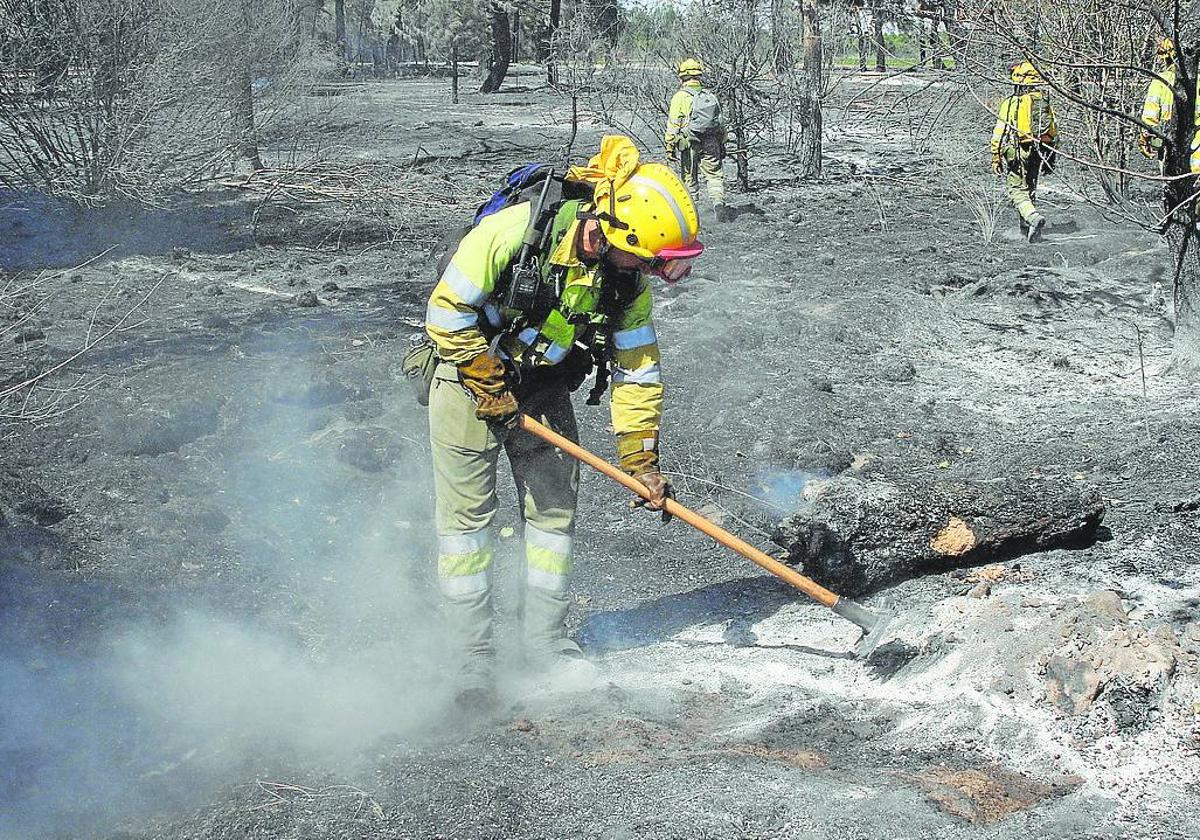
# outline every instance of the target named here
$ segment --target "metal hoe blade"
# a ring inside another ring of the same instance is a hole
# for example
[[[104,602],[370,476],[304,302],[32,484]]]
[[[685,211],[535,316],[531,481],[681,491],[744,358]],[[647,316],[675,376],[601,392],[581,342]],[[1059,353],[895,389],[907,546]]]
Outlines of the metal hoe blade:
[[[863,634],[856,644],[854,651],[857,658],[867,658],[885,639],[885,633],[896,615],[888,612],[874,612],[848,599],[840,598],[832,608],[834,612],[855,624],[863,630]]]

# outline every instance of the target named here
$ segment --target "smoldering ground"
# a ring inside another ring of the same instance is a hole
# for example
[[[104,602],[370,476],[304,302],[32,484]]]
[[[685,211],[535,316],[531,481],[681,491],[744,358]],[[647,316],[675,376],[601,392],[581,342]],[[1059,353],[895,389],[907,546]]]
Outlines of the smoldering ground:
[[[439,706],[435,677],[422,673],[422,663],[413,663],[411,645],[397,651],[395,644],[353,653],[340,660],[316,661],[294,640],[237,619],[185,611],[161,625],[131,627],[110,643],[103,659],[81,659],[50,655],[6,635],[5,640],[35,659],[6,657],[0,667],[6,687],[2,749],[5,756],[3,838],[26,838],[44,831],[96,831],[112,818],[127,818],[159,807],[187,805],[216,783],[315,757],[348,761],[382,733],[402,735],[418,731]]]
[[[293,247],[193,252],[98,263],[46,284],[62,292],[39,324],[53,350],[77,347],[94,307],[81,296],[183,268],[148,304],[146,321],[78,363],[107,377],[89,402],[53,423],[24,425],[0,445],[0,480],[10,465],[75,510],[12,564],[0,554],[0,674],[2,734],[0,837],[107,836],[86,826],[119,823],[122,837],[711,837],[1186,837],[1196,823],[1195,662],[1143,632],[1158,622],[1194,623],[1197,585],[1194,509],[1158,503],[1195,496],[1196,429],[1190,381],[1165,371],[1170,331],[1131,295],[1170,259],[1143,233],[1105,221],[1066,193],[1050,193],[1081,221],[1079,236],[1028,248],[1009,219],[986,249],[969,212],[891,137],[835,125],[836,153],[860,152],[887,177],[864,176],[827,158],[827,180],[799,184],[775,169],[771,188],[735,198],[747,212],[704,236],[712,246],[696,276],[655,302],[670,386],[664,452],[684,500],[747,537],[771,526],[746,514],[763,466],[970,479],[1053,474],[1115,493],[1108,540],[1080,552],[1046,551],[979,583],[942,573],[908,581],[877,597],[904,609],[903,639],[921,652],[890,676],[846,657],[854,629],[684,529],[632,520],[623,492],[585,476],[578,576],[585,646],[601,649],[607,686],[568,708],[550,703],[474,733],[417,745],[421,724],[389,733],[415,695],[440,691],[423,669],[442,649],[418,631],[429,610],[432,547],[421,413],[389,381],[382,361],[403,352],[403,328],[420,320],[431,279],[423,248],[324,253]],[[559,101],[538,93],[505,94],[430,117],[444,80],[373,85],[344,97],[357,118],[329,134],[365,156],[441,155],[427,170],[487,191],[513,163],[549,158],[570,125]],[[1165,690],[1139,673],[1099,675],[1112,685],[1084,712],[1064,711],[1047,696],[1044,655],[1075,663],[1166,650],[1178,665]],[[320,798],[267,803],[255,780],[356,784],[377,800],[381,813]],[[1049,783],[1078,773],[1086,784],[1056,799],[1011,798],[997,768]],[[1082,606],[1096,589],[1124,593],[1110,621],[1142,626],[1111,637]],[[579,412],[584,443],[611,455],[604,407]],[[972,795],[1018,808],[994,824],[973,821]],[[429,236],[470,216],[469,204],[430,210]],[[1142,325],[1149,389],[1141,381],[1129,316]],[[337,771],[363,757],[379,761],[367,777]],[[1124,310],[1097,299],[1096,290],[1115,290]],[[776,504],[793,504],[799,488],[786,483]],[[299,291],[320,295],[315,307],[292,302]],[[360,127],[388,124],[387,140]],[[69,546],[91,552],[75,565]]]
[[[269,352],[249,354],[241,369],[208,389],[183,388],[158,404],[142,399],[138,414],[159,419],[142,423],[123,409],[124,395],[118,387],[97,407],[97,429],[111,451],[180,449],[179,444],[148,445],[170,437],[180,418],[212,405],[224,434],[183,447],[187,458],[170,451],[137,459],[156,474],[160,491],[153,524],[129,527],[126,559],[147,564],[145,574],[193,569],[195,586],[133,589],[106,582],[103,573],[62,577],[0,562],[0,838],[20,840],[45,833],[88,836],[139,814],[192,803],[216,786],[281,771],[292,763],[350,766],[381,736],[419,739],[444,708],[444,644],[432,619],[436,606],[425,562],[429,498],[419,489],[426,472],[419,446],[362,440],[341,429],[338,414],[342,410],[370,413],[371,383],[360,383],[356,391],[324,379],[312,342],[280,342]]]

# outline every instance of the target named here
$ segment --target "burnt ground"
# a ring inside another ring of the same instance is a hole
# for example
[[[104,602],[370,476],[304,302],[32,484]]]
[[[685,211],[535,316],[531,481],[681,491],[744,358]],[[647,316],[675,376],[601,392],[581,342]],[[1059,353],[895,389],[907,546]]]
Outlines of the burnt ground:
[[[738,219],[719,227],[705,214],[708,253],[687,283],[660,292],[656,316],[670,383],[663,452],[683,500],[767,549],[777,521],[802,504],[805,481],[844,473],[868,480],[1017,482],[1029,489],[1084,485],[1105,499],[1105,527],[1094,544],[908,580],[863,599],[899,613],[887,646],[868,663],[851,658],[854,629],[681,526],[628,510],[623,493],[592,474],[584,477],[574,627],[600,670],[595,683],[550,686],[512,672],[496,719],[464,722],[447,711],[447,654],[436,626],[425,418],[396,373],[431,282],[427,246],[512,164],[551,156],[567,139],[561,107],[536,90],[445,106],[438,82],[377,83],[345,94],[320,131],[349,157],[417,165],[428,188],[398,246],[380,245],[370,226],[323,211],[257,213],[254,195],[213,188],[170,211],[63,217],[60,207],[6,208],[0,222],[7,279],[40,279],[45,302],[30,322],[4,334],[3,380],[53,365],[114,324],[154,290],[121,327],[53,379],[27,407],[40,420],[5,423],[0,481],[0,837],[196,838],[521,837],[1196,837],[1200,731],[1195,381],[1170,366],[1170,323],[1152,288],[1168,263],[1154,236],[1107,218],[1054,177],[1043,192],[1055,224],[1043,244],[1025,245],[1005,213],[991,245],[933,160],[877,126],[838,134],[819,182],[796,182],[779,153],[761,160],[759,188],[733,197]],[[583,442],[608,455],[607,411],[578,402]],[[511,499],[499,523],[511,560],[516,548]],[[580,149],[604,128],[584,125]]]

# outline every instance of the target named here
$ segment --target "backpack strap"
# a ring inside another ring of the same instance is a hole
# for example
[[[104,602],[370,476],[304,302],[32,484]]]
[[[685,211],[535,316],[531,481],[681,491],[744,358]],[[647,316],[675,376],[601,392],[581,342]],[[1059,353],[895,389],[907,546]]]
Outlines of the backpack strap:
[[[577,218],[579,208],[583,202],[579,200],[566,200],[558,202],[555,208],[553,219],[544,245],[542,265],[543,272],[548,274],[552,267],[546,257],[554,252],[560,245]]]
[[[530,220],[522,246],[517,255],[503,271],[496,285],[495,295],[506,308],[520,311],[523,315],[514,319],[504,333],[516,333],[528,326],[540,324],[554,307],[562,293],[563,272],[550,265],[548,256],[561,241],[575,218],[579,201],[561,201],[562,187],[560,182],[545,184],[538,200],[534,202],[530,212]]]

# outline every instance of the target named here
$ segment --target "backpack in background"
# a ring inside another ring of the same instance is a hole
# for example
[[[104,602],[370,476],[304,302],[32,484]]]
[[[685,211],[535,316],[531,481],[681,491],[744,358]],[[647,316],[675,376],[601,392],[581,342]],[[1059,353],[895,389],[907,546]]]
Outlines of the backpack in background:
[[[720,103],[716,96],[707,89],[703,88],[692,94],[692,109],[686,128],[687,132],[692,138],[697,139],[722,127]]]

